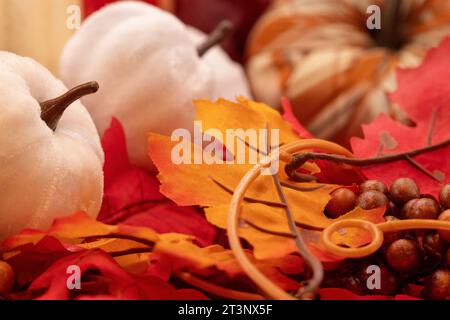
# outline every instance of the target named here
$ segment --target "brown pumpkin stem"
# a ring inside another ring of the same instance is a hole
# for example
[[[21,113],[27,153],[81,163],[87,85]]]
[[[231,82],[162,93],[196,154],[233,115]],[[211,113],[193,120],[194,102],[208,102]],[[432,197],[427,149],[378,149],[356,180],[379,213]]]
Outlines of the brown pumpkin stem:
[[[70,90],[64,94],[56,98],[40,103],[41,109],[41,119],[51,128],[54,132],[58,123],[65,110],[74,102],[84,96],[97,92],[99,88],[98,82],[89,82],[78,86]]]
[[[381,30],[377,34],[376,39],[379,45],[389,48],[393,49],[397,49],[401,47],[403,41],[401,31],[401,8],[402,0],[385,0],[381,15]]]
[[[210,49],[216,45],[222,42],[232,29],[233,26],[231,22],[227,20],[222,20],[217,26],[209,35],[202,44],[201,44],[197,47],[197,51],[200,58],[201,57]]]

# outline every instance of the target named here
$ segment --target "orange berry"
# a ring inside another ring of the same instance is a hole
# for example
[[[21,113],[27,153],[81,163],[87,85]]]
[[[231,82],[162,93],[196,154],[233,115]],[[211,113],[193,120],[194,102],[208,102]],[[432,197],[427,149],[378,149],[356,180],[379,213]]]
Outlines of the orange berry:
[[[15,278],[13,270],[9,264],[3,261],[0,261],[0,294],[5,294],[9,292],[14,284],[14,278]]]

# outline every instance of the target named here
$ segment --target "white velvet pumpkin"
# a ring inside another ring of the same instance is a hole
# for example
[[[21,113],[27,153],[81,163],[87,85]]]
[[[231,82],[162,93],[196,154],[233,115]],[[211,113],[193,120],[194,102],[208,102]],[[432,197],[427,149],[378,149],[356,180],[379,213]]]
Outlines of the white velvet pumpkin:
[[[156,7],[143,3],[131,1],[122,1],[107,6],[90,16],[65,47],[60,62],[61,77],[67,86],[71,86],[93,80],[99,83],[100,89],[97,94],[82,98],[83,102],[91,114],[101,135],[109,125],[112,117],[118,118],[124,127],[127,138],[128,153],[132,162],[140,166],[151,167],[147,149],[147,132],[154,132],[169,135],[177,128],[192,128],[195,110],[192,101],[198,98],[216,98],[220,96],[231,98],[240,95],[248,96],[249,92],[244,73],[240,67],[229,59],[221,49],[213,48],[202,57],[197,54],[197,45],[206,37],[198,31],[189,29],[174,16]]]
[[[103,190],[103,155],[97,131],[87,111],[80,102],[75,102],[66,109],[54,132],[41,118],[41,108],[40,103],[57,97],[66,92],[67,88],[46,69],[32,59],[21,57],[12,53],[0,51],[0,130],[2,136],[0,140],[0,239],[18,232],[24,228],[36,228],[41,229],[49,227],[54,218],[78,211],[85,211],[95,218],[100,208]]]

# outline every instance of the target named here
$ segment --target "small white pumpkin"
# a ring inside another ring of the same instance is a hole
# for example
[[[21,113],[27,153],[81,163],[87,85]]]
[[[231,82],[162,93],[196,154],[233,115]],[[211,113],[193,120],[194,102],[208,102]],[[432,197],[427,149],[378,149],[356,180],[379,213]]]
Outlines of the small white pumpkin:
[[[67,86],[94,80],[99,83],[100,89],[97,94],[81,99],[91,114],[101,135],[109,125],[112,117],[118,118],[122,124],[126,133],[128,152],[132,163],[145,167],[152,168],[147,149],[147,133],[151,131],[168,135],[174,130],[180,128],[192,129],[194,117],[193,100],[199,98],[215,98],[221,96],[232,98],[239,95],[249,95],[248,88],[243,71],[232,62],[221,49],[213,49],[200,58],[196,45],[206,37],[198,31],[190,30],[174,16],[156,7],[143,3],[132,1],[122,1],[107,6],[90,16],[83,24],[80,30],[70,39],[63,52],[60,63],[60,76]]]
[[[209,98],[213,100],[220,98],[224,98],[229,100],[233,100],[240,95],[251,99],[251,95],[245,72],[242,67],[231,59],[228,55],[220,46],[216,45],[208,50],[201,58],[205,62],[209,65],[213,75],[213,79],[214,87],[212,93],[210,93]],[[187,26],[188,31],[196,47],[198,47],[207,40],[208,36],[201,31],[192,27]]]
[[[16,233],[25,228],[34,228],[43,229],[49,227],[54,218],[78,211],[85,211],[93,217],[97,215],[101,204],[103,189],[103,154],[98,134],[88,112],[80,102],[70,103],[82,94],[78,91],[71,101],[65,100],[64,111],[59,111],[56,98],[67,91],[66,87],[46,69],[32,59],[21,57],[12,53],[0,51],[0,130],[1,134],[0,145],[0,239]],[[48,116],[48,124],[41,119],[42,108],[45,104]]]

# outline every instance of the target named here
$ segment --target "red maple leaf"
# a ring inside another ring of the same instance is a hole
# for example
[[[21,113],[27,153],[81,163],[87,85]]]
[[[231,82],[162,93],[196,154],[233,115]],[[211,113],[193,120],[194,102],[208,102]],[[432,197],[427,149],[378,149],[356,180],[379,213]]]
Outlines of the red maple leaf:
[[[105,154],[105,163],[104,168],[105,182],[103,204],[97,220],[109,224],[118,224],[134,225],[151,228],[159,233],[173,232],[186,234],[195,236],[197,242],[201,245],[211,245],[216,235],[216,228],[207,222],[202,211],[196,207],[182,207],[177,205],[160,193],[159,188],[160,184],[156,176],[144,169],[132,165],[129,161],[127,153],[125,135],[122,127],[118,119],[113,119],[110,127],[105,133],[102,139],[102,144]]]
[[[399,157],[398,161],[364,167],[363,171],[368,178],[381,180],[390,185],[398,177],[410,177],[417,182],[423,194],[437,195],[442,184],[450,182],[450,146],[449,142],[450,132],[448,125],[450,118],[450,67],[450,38],[446,38],[440,46],[430,51],[420,67],[414,69],[404,70],[400,69],[397,73],[398,83],[398,90],[391,95],[391,99],[398,104],[415,125],[409,126],[398,123],[385,115],[381,115],[369,125],[363,125],[364,139],[353,138],[351,144],[355,155],[360,158],[365,158],[406,153],[406,155]],[[410,152],[422,149],[417,155]]]
[[[341,164],[319,160],[316,162],[321,171],[314,175],[322,182],[346,185],[358,184],[364,181],[364,177],[358,168],[343,164]],[[299,121],[293,112],[291,103],[287,98],[283,97],[281,99],[281,104],[283,111],[283,119],[290,123],[293,129],[299,136],[299,138],[305,139],[314,138],[314,137]]]
[[[16,249],[20,250],[20,254],[17,254],[8,260],[8,262],[14,269],[17,285],[22,286],[28,285],[30,283],[38,276],[59,259],[71,253],[60,241],[53,237],[49,236],[46,236],[36,244],[28,243]]]
[[[208,299],[203,294],[196,290],[190,289],[185,289],[177,290],[173,286],[158,278],[153,276],[143,276],[143,277],[132,275],[123,270],[113,258],[106,253],[100,250],[90,250],[76,253],[64,257],[58,260],[52,265],[33,282],[28,289],[28,298],[32,298],[42,300],[91,299],[150,299],[154,300],[167,299]],[[67,284],[70,276],[67,271],[69,266],[77,266],[80,270],[81,282],[79,288],[69,289]]]
[[[295,115],[293,111],[292,106],[289,100],[285,97],[281,97],[281,104],[283,111],[283,119],[290,123],[291,124],[294,131],[298,134],[300,138],[314,138],[314,137],[299,121]]]

